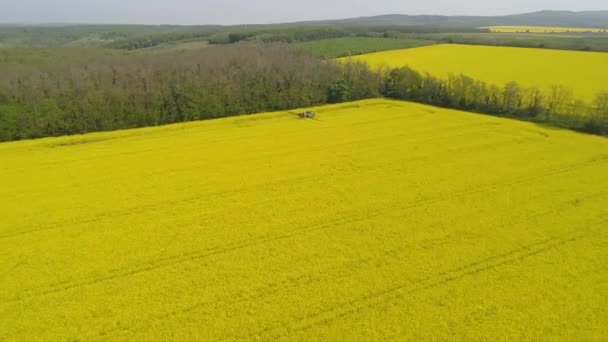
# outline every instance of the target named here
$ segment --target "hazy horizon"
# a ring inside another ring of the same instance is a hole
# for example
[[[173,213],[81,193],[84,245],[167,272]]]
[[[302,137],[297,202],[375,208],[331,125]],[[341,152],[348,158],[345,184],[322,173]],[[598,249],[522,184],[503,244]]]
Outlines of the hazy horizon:
[[[447,0],[429,0],[422,3],[408,4],[398,0],[380,0],[373,2],[366,0],[335,0],[331,2],[318,0],[291,2],[276,0],[261,0],[257,1],[229,0],[218,2],[187,0],[134,0],[130,1],[118,0],[95,1],[61,0],[52,1],[34,0],[22,0],[18,2],[6,0],[0,0],[0,23],[29,24],[73,23],[90,24],[182,24],[186,25],[199,24],[219,24],[224,25],[247,24],[264,24],[300,21],[336,19],[389,14],[430,15],[502,15],[532,12],[543,10],[593,11],[608,9],[603,0],[581,0],[573,4],[572,0],[514,0],[509,2],[499,1],[464,0],[457,3]]]

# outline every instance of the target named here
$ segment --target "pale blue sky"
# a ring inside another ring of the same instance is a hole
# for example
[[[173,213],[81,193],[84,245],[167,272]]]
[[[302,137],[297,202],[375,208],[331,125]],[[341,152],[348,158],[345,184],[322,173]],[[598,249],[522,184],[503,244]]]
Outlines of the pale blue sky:
[[[49,23],[53,22],[72,23],[192,24],[229,24],[286,22],[304,20],[331,19],[395,13],[404,14],[482,15],[496,15],[528,12],[546,9],[583,11],[608,9],[608,0],[440,0],[304,0],[300,1],[284,0],[142,0],[0,0],[0,22],[23,23]]]

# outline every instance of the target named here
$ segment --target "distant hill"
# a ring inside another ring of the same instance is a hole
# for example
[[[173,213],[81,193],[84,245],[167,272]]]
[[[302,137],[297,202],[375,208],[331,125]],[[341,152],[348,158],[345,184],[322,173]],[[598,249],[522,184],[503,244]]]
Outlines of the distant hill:
[[[231,26],[209,25],[188,26],[176,25],[140,25],[118,24],[113,25],[69,24],[54,23],[50,24],[25,25],[17,23],[0,23],[0,48],[21,47],[78,46],[95,47],[104,47],[133,50],[171,44],[208,41],[214,44],[232,43],[242,40],[297,42],[358,35],[378,37],[391,32],[424,34],[431,33],[485,33],[476,28],[487,26],[539,26],[597,28],[608,29],[608,11],[571,12],[567,11],[541,11],[539,12],[501,16],[451,16],[429,15],[408,15],[394,14],[334,20],[314,21],[261,25],[241,25]],[[607,37],[593,37],[593,42],[581,41],[558,45],[562,48],[606,51]],[[510,41],[499,45],[521,46],[520,42]],[[549,46],[548,41],[533,42],[534,46]],[[471,41],[461,41],[461,43],[471,43]],[[489,45],[497,45],[495,41]]]
[[[582,12],[560,11],[541,11],[530,13],[501,16],[451,16],[429,15],[407,15],[395,14],[337,20],[317,21],[305,22],[301,24],[339,24],[362,25],[400,25],[433,26],[472,27],[499,25],[553,26],[570,27],[608,28],[608,11],[590,11]]]

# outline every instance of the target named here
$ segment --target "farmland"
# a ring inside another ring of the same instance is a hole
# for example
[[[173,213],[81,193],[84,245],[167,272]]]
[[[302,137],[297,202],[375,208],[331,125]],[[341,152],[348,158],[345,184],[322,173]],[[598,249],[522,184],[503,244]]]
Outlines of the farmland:
[[[598,34],[576,33],[433,33],[429,34],[418,34],[408,35],[409,38],[416,39],[425,39],[440,43],[493,46],[502,46],[528,48],[535,48],[565,50],[584,51],[608,52],[608,35],[602,33]]]
[[[4,143],[0,144],[0,340],[218,340],[222,339],[347,340],[428,340],[527,339],[606,340],[608,336],[608,277],[605,266],[608,259],[608,139],[521,122],[404,102],[385,100],[369,100],[315,108],[317,120],[298,120],[292,112],[276,112],[149,128]]]
[[[529,87],[536,86],[548,93],[553,85],[564,85],[572,90],[576,98],[586,101],[590,101],[600,92],[608,88],[606,81],[608,77],[608,54],[603,53],[516,48],[449,44],[443,44],[425,47],[381,52],[351,57],[353,60],[364,61],[375,67],[386,66],[394,67],[401,66],[409,66],[417,70],[430,73],[437,76],[446,77],[450,74],[463,74],[491,84],[503,85],[510,81],[515,81],[524,86]]]
[[[310,50],[313,54],[328,58],[334,58],[388,50],[392,50],[425,46],[434,44],[434,42],[428,40],[412,39],[373,38],[371,37],[348,37],[346,38],[339,38],[320,40],[301,43],[297,44],[301,47]]]
[[[596,28],[582,28],[560,27],[531,26],[491,26],[486,28],[493,32],[516,33],[568,33],[566,32],[575,33],[591,33],[608,32],[608,29]]]

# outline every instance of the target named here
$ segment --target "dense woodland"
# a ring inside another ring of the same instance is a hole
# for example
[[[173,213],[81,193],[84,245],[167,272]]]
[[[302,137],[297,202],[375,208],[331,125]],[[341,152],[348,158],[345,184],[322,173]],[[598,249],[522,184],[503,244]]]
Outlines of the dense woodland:
[[[78,62],[42,64],[0,64],[0,140],[4,141],[149,126],[251,113],[297,108],[383,96],[484,113],[518,118],[600,134],[608,134],[608,93],[599,94],[594,104],[586,104],[575,100],[567,88],[555,86],[549,94],[537,89],[526,89],[514,82],[502,87],[487,84],[459,74],[444,80],[406,68],[373,71],[363,64],[343,63],[322,60],[306,50],[285,44],[247,44],[243,43],[189,51],[139,55],[110,55]]]
[[[316,105],[338,100],[343,101],[380,96],[381,78],[363,65],[342,65],[327,63],[303,50],[275,44],[265,45],[241,45],[204,48],[204,53],[197,51],[151,55],[108,56],[92,62],[44,65],[0,65],[0,140],[11,140],[155,125]],[[348,93],[334,94],[333,86],[342,82],[348,85]]]
[[[0,49],[22,47],[95,47],[108,49],[132,51],[165,46],[173,46],[190,42],[207,42],[211,44],[232,44],[244,41],[267,43],[271,42],[298,43],[348,37],[390,38],[425,40],[427,44],[438,43],[454,43],[573,50],[598,51],[608,51],[608,33],[593,33],[589,32],[562,34],[492,33],[488,30],[472,25],[477,21],[463,22],[442,21],[437,18],[428,18],[427,22],[415,20],[417,24],[399,25],[391,24],[394,20],[383,21],[381,16],[377,20],[341,21],[329,23],[223,26],[148,26],[126,25],[89,25],[42,27],[0,26]]]
[[[212,26],[176,26],[90,25],[40,27],[0,26],[0,141],[14,140],[147,126],[260,112],[296,108],[382,96],[490,114],[512,117],[600,134],[608,134],[608,94],[598,94],[595,103],[583,103],[572,98],[572,91],[556,85],[550,92],[525,88],[515,83],[500,87],[477,81],[462,75],[456,75],[444,80],[406,68],[374,71],[362,64],[345,64],[323,59],[360,53],[441,43],[455,43],[516,46],[597,51],[608,51],[608,33],[575,33],[567,35],[497,34],[477,27],[490,18],[465,17],[382,16],[350,20],[272,25]],[[538,22],[560,20],[594,22],[589,16],[604,18],[606,12],[588,13],[542,13],[493,19],[492,23]],[[203,48],[177,50],[189,44]]]
[[[186,35],[208,36],[224,28],[220,26],[185,26],[163,25],[159,26],[141,25],[66,25],[44,26],[28,26],[14,25],[4,26],[0,25],[0,47],[44,47],[69,46],[105,46],[120,42],[153,40],[158,37],[162,37],[163,42],[169,39],[177,40]]]
[[[260,36],[264,39],[287,41],[301,41],[302,35],[311,37],[307,32],[329,30],[334,31],[334,36],[355,35],[373,36],[379,33],[467,33],[484,32],[476,28],[487,26],[498,25],[548,26],[608,28],[608,11],[580,12],[554,11],[544,11],[514,15],[489,17],[469,16],[405,15],[386,15],[338,20],[317,21],[286,24],[259,25],[219,26],[214,25],[196,26],[162,25],[158,26],[142,25],[50,25],[44,26],[0,25],[0,47],[33,46],[44,47],[77,44],[81,45],[104,46],[113,45],[118,48],[130,48],[145,47],[155,44],[192,39],[208,39],[219,42],[226,42],[229,34],[252,36]],[[559,45],[568,47],[568,44],[560,43]]]

